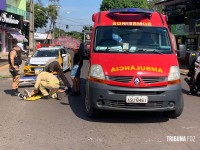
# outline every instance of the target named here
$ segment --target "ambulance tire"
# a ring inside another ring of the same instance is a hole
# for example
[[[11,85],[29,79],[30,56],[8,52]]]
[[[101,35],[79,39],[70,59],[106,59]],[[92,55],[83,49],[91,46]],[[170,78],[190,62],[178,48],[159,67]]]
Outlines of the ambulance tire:
[[[90,101],[86,96],[85,94],[84,100],[84,104],[85,112],[87,117],[92,118],[96,116],[97,116],[97,110],[93,108]]]
[[[168,111],[164,112],[164,115],[170,118],[174,119],[180,116],[181,115],[183,111],[184,105],[183,97],[181,97],[180,104],[176,106],[176,109],[172,111]]]

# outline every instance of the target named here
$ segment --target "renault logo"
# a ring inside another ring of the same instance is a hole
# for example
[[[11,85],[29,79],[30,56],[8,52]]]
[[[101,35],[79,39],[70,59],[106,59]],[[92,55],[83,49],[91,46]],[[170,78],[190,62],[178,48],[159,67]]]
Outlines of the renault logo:
[[[139,85],[140,81],[139,78],[135,78],[134,83],[136,84],[134,85]]]

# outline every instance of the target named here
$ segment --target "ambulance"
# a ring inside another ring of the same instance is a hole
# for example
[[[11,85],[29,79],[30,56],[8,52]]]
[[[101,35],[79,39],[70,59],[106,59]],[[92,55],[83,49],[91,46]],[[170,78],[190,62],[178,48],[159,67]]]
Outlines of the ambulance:
[[[166,22],[166,16],[152,10],[148,10],[139,8],[122,8],[120,9],[114,9],[107,11],[103,11],[93,14],[92,18],[94,25],[89,53],[89,69],[86,83],[85,104],[85,111],[88,117],[93,117],[101,110],[132,111],[158,111],[170,118],[178,118],[182,113],[184,105],[181,83],[179,65],[177,58],[176,52],[170,31]]]

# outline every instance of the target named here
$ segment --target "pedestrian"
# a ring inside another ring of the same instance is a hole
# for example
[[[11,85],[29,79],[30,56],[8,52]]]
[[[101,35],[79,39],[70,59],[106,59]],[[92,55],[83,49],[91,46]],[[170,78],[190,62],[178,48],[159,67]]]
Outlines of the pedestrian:
[[[36,50],[37,50],[42,47],[40,42],[37,42],[36,46]]]
[[[190,88],[190,91],[187,93],[190,95],[196,95],[199,89],[200,85],[200,54],[195,61],[194,64],[195,66],[194,77],[192,82],[190,86],[189,84]]]
[[[72,89],[71,90],[71,86],[64,73],[63,70],[62,70],[60,65],[58,61],[56,60],[58,59],[51,59],[47,61],[45,65],[45,71],[52,73],[52,72],[56,72],[58,76],[59,77],[60,77],[63,82],[65,86],[65,88],[64,88],[66,93],[71,93]]]
[[[73,64],[73,68],[71,72],[71,77],[73,84],[73,93],[72,91],[71,96],[77,96],[81,94],[80,91],[80,80],[81,68],[83,64],[83,59],[80,55],[80,51],[79,53],[80,49],[81,49],[85,48],[85,44],[83,43],[81,43],[79,47],[79,49],[73,49],[74,53]]]
[[[26,90],[24,91],[26,94],[26,98],[28,97],[32,97],[34,95],[38,93],[41,93],[43,95],[42,99],[47,99],[54,98],[59,100],[61,99],[61,95],[58,93],[59,85],[59,81],[57,77],[51,73],[44,71],[39,70],[35,70],[35,73],[37,77],[36,78],[36,82],[34,86],[34,91],[33,89],[30,93]],[[19,96],[22,98],[25,96],[21,95]]]
[[[11,51],[9,52],[8,57],[9,66],[9,70],[11,74],[13,79],[12,84],[12,94],[16,96],[19,94],[18,88],[20,77],[19,71],[19,67],[22,63],[21,54],[21,48],[18,46],[17,45],[18,42],[17,39],[13,39],[12,42],[13,47]]]
[[[194,79],[196,79],[198,74],[200,73],[200,55],[199,55],[196,60],[195,63],[195,74]]]

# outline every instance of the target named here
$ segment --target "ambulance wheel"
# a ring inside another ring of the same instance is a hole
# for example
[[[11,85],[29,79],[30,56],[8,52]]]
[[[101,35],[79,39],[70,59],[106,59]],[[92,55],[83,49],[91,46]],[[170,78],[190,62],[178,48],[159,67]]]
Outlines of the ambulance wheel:
[[[91,118],[96,116],[97,114],[97,110],[92,107],[91,103],[87,97],[85,96],[84,100],[85,98],[85,112],[87,117]]]
[[[164,112],[164,115],[170,118],[176,118],[180,116],[182,114],[184,105],[183,97],[181,97],[179,105],[177,105],[175,110],[171,111],[168,111]]]

